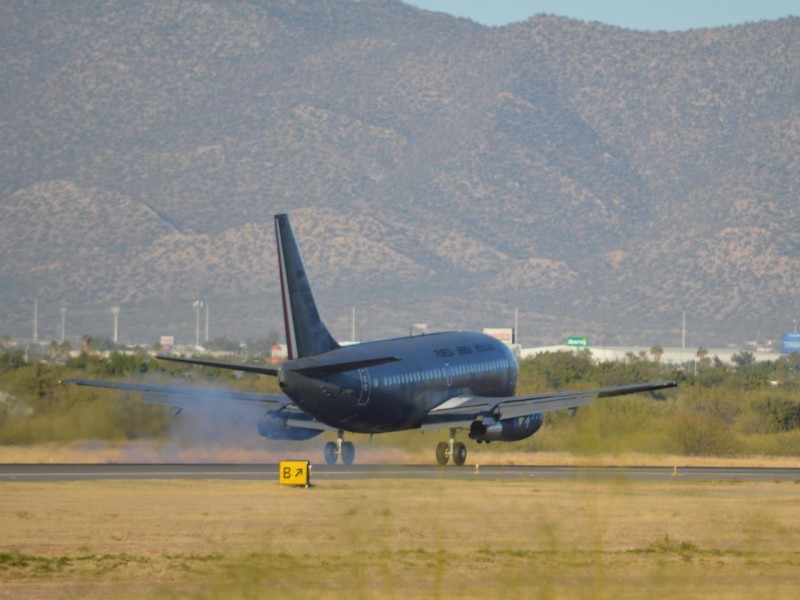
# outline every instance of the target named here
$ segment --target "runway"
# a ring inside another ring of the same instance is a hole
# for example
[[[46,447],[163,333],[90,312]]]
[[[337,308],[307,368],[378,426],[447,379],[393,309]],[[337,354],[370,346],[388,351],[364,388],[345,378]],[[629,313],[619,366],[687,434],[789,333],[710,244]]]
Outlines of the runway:
[[[700,467],[583,467],[561,466],[452,466],[444,467],[420,465],[317,465],[312,463],[312,482],[336,480],[391,479],[424,479],[441,480],[456,479],[519,480],[678,481],[787,481],[800,482],[800,468]],[[0,482],[46,482],[96,480],[208,480],[213,479],[278,481],[278,464],[1,464],[0,469]]]

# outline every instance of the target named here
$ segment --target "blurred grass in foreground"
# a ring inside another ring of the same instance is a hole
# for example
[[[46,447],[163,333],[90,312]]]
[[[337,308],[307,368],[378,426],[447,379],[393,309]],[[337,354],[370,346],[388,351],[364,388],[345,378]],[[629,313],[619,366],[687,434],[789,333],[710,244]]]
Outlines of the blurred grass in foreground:
[[[0,597],[36,598],[58,590],[58,598],[288,598],[385,597],[618,598],[797,597],[800,527],[796,517],[800,493],[799,483],[693,483],[674,479],[659,483],[570,481],[491,481],[478,476],[474,480],[452,481],[393,480],[323,481],[310,490],[283,488],[272,482],[224,481],[130,481],[2,484],[3,510],[0,514]]]

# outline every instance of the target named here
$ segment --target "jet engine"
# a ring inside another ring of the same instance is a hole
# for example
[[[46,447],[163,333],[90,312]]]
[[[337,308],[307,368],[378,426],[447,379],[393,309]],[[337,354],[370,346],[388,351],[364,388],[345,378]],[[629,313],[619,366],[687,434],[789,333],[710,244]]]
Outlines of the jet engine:
[[[499,420],[488,418],[474,421],[470,427],[469,437],[479,443],[497,441],[518,441],[533,435],[542,426],[543,418],[541,414],[528,415],[530,416]]]
[[[266,439],[273,440],[296,441],[305,441],[318,435],[322,432],[316,429],[288,426],[286,419],[280,416],[272,415],[268,415],[258,421],[257,425],[259,434]]]

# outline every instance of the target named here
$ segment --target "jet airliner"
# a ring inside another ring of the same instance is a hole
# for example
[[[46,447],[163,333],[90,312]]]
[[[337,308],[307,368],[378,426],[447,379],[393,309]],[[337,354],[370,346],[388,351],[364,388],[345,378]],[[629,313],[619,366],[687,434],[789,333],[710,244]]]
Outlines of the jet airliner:
[[[352,464],[355,456],[354,443],[343,440],[346,432],[373,434],[413,429],[449,429],[449,442],[441,441],[436,448],[437,464],[464,464],[468,455],[465,444],[457,440],[457,431],[466,431],[469,438],[480,443],[521,440],[534,434],[542,425],[544,412],[581,407],[599,398],[666,389],[677,386],[674,381],[514,396],[519,370],[516,359],[507,346],[495,338],[476,332],[447,332],[339,346],[321,319],[288,215],[281,214],[274,217],[288,359],[280,366],[237,364],[194,358],[158,356],[161,360],[244,371],[277,377],[283,394],[266,394],[67,378],[66,383],[141,392],[143,401],[181,409],[202,406],[205,401],[225,402],[225,408],[239,417],[252,419],[261,435],[268,440],[307,440],[325,431],[337,431],[337,441],[324,445],[325,462]]]

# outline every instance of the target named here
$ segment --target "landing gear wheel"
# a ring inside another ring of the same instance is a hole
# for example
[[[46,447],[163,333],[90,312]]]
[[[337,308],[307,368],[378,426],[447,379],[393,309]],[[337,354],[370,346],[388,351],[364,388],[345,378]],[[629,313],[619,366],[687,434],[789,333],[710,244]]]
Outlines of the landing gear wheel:
[[[351,465],[354,461],[355,455],[355,448],[353,442],[343,442],[341,450],[341,456],[343,464],[347,465]]]
[[[336,463],[338,456],[338,450],[336,442],[327,442],[324,447],[324,453],[325,461],[328,465],[332,465]]]
[[[453,457],[454,463],[459,466],[464,465],[467,457],[467,450],[465,444],[460,442],[456,442],[454,446]]]
[[[444,466],[448,463],[449,457],[449,444],[443,441],[438,444],[436,448],[436,458],[437,462],[440,466]]]

